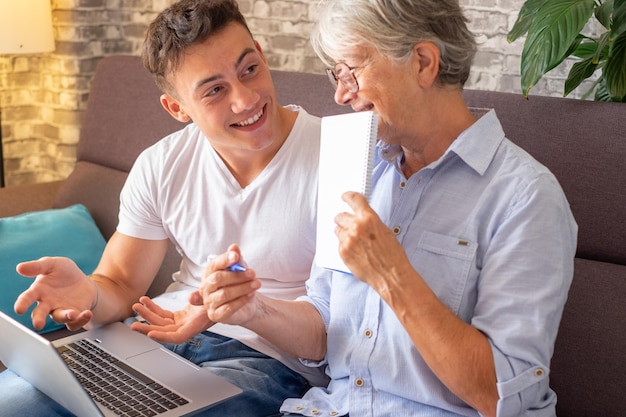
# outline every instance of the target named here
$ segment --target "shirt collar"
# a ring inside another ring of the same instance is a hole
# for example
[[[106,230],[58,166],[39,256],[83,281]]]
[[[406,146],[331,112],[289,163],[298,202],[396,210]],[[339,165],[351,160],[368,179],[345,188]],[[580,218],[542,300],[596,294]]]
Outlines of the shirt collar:
[[[492,161],[499,146],[505,137],[502,127],[495,113],[495,110],[491,109],[484,114],[473,124],[469,128],[462,132],[459,136],[439,159],[428,165],[428,168],[434,169],[445,161],[449,159],[455,154],[480,175],[484,174]],[[398,172],[402,174],[401,163],[403,155],[401,147],[397,145],[389,145],[379,141],[378,146],[377,158],[382,159],[393,165]]]
[[[442,159],[446,159],[448,153],[453,152],[460,157],[463,161],[480,175],[484,174],[492,161],[498,148],[505,137],[504,132],[493,108],[485,114],[461,134],[451,145]]]

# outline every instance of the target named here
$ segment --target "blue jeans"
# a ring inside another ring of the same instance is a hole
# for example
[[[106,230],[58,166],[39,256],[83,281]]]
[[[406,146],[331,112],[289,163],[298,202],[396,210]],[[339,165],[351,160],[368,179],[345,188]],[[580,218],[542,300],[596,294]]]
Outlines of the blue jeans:
[[[279,361],[250,348],[236,340],[206,331],[195,336],[182,345],[164,345],[175,352],[198,365],[207,368],[241,388],[243,392],[197,415],[201,416],[222,417],[226,416],[243,417],[281,416],[279,409],[284,399],[291,397],[300,397],[311,387],[304,378],[284,365]],[[60,417],[73,416],[69,412],[14,373],[8,370],[0,373],[0,414],[4,417]]]

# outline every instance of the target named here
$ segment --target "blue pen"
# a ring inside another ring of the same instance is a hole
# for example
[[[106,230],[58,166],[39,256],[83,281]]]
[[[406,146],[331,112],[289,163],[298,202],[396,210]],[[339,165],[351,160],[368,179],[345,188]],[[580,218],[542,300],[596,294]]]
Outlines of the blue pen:
[[[246,271],[246,267],[238,263],[233,263],[235,264],[230,265],[227,269],[234,272],[242,272]]]
[[[226,269],[233,272],[242,272],[246,271],[246,267],[238,263],[235,263],[226,268]],[[211,254],[207,256],[206,262],[209,263],[216,255]]]

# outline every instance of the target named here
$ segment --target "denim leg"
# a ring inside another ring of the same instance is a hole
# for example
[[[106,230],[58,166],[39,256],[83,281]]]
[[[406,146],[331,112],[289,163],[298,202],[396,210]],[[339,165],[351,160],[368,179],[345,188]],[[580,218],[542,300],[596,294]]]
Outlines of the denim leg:
[[[274,416],[281,416],[279,409],[285,399],[293,397],[301,397],[310,387],[307,381],[301,376],[277,360],[248,347],[237,340],[212,333],[207,331],[195,336],[182,345],[165,345],[171,350],[200,366],[204,367],[221,376],[241,388],[244,392],[204,411],[200,416],[249,416],[253,417]]]
[[[68,411],[16,374],[9,370],[0,373],[0,415],[3,417],[70,417],[74,415]]]

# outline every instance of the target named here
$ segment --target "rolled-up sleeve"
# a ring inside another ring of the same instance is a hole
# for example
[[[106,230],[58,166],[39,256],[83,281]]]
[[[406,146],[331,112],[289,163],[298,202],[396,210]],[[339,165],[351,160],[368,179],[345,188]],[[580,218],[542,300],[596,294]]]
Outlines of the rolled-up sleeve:
[[[549,366],[561,317],[573,275],[573,261],[575,252],[577,228],[558,184],[551,176],[541,175],[529,183],[518,194],[519,200],[512,203],[513,209],[506,220],[500,226],[490,245],[479,283],[479,296],[472,324],[486,334],[491,344],[495,367],[499,397],[497,417],[517,416],[528,410],[534,410],[533,415],[554,415],[555,394],[549,388]]]
[[[497,412],[497,417],[519,416],[522,410],[533,409],[543,409],[547,416],[554,416],[554,394],[549,389],[549,369],[542,365],[530,365],[521,361],[513,361],[492,345],[492,350],[497,373],[497,386],[499,397]]]

